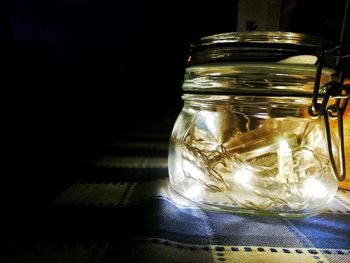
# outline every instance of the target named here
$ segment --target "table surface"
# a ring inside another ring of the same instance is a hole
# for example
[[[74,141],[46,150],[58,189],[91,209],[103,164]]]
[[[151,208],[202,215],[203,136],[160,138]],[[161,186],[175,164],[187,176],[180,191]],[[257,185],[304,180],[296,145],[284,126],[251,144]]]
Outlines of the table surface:
[[[54,202],[54,208],[50,212],[47,218],[55,218],[55,224],[47,226],[45,241],[15,243],[9,244],[4,262],[316,262],[350,262],[350,191],[339,190],[329,209],[320,215],[300,220],[291,220],[284,218],[273,218],[219,213],[204,211],[184,203],[174,203],[169,188],[167,164],[168,144],[172,121],[150,121],[138,124],[133,131],[118,135],[114,141],[104,146],[100,156],[80,170],[58,195]]]

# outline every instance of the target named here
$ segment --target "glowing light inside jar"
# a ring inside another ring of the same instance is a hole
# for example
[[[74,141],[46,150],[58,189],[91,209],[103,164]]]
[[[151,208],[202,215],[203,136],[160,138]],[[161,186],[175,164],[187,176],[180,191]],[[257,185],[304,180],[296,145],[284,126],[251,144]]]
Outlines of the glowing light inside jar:
[[[202,192],[201,187],[198,185],[194,185],[190,187],[186,190],[186,191],[184,195],[188,198],[194,198],[200,196],[201,196]]]
[[[277,152],[278,165],[278,169],[277,180],[282,183],[293,182],[298,182],[297,177],[295,173],[294,174],[293,162],[293,158],[292,151],[288,144],[289,143],[285,140],[280,140]]]
[[[250,182],[252,178],[252,173],[248,170],[244,169],[246,170],[241,170],[237,171],[234,175],[234,179],[236,183],[247,186]]]
[[[313,179],[309,179],[305,181],[302,188],[301,189],[302,193],[306,196],[314,197],[319,198],[323,198],[326,196],[327,192],[325,187],[322,183],[317,180]]]
[[[180,163],[183,174],[186,178],[180,191],[189,199],[202,200],[204,196],[210,202],[217,199],[236,202],[238,207],[267,210],[272,209],[285,209],[281,207],[286,205],[294,211],[301,211],[322,205],[323,201],[327,202],[335,191],[328,189],[328,181],[323,180],[328,174],[328,165],[322,142],[323,135],[318,133],[318,124],[308,125],[309,122],[302,122],[298,119],[268,120],[261,121],[265,124],[254,130],[248,125],[247,131],[234,133],[231,129],[236,128],[227,124],[227,119],[218,113],[202,109],[196,116],[193,129],[188,129],[188,133],[179,143],[179,149],[183,149],[182,158]]]

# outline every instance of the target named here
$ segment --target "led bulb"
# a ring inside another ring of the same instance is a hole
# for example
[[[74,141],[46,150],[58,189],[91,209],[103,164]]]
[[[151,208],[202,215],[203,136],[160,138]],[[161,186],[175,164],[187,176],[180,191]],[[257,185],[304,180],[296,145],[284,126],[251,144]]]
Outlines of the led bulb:
[[[292,182],[296,182],[299,180],[294,172],[293,163],[293,157],[291,149],[288,144],[287,140],[282,140],[279,142],[279,146],[277,151],[278,167],[278,171],[277,180],[282,183]]]
[[[305,181],[301,190],[305,196],[320,198],[324,198],[326,196],[327,192],[325,186],[320,182],[314,179],[309,179]]]
[[[203,195],[201,194],[202,192],[201,187],[198,185],[194,185],[190,187],[186,190],[186,191],[184,195],[188,198],[190,199]]]
[[[290,151],[289,145],[288,145],[287,141],[283,140],[282,139],[279,143],[279,151],[283,153],[289,153]]]
[[[234,179],[236,183],[243,185],[248,185],[252,178],[252,174],[249,170],[243,169],[238,171],[234,174]]]

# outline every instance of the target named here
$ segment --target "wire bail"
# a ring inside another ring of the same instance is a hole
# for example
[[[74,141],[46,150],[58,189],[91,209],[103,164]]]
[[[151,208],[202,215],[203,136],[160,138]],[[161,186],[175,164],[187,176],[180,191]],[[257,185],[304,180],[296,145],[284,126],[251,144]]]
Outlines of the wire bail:
[[[308,114],[313,118],[318,118],[323,117],[326,134],[326,142],[328,150],[328,153],[331,164],[333,174],[336,180],[343,181],[346,175],[346,168],[344,144],[343,115],[346,110],[350,97],[350,85],[343,85],[344,78],[342,69],[340,70],[339,81],[331,81],[325,84],[322,88],[324,91],[324,95],[321,103],[318,103],[320,83],[322,72],[324,58],[326,52],[322,46],[317,62],[316,61],[317,67],[313,93],[312,102],[308,109]],[[339,168],[337,167],[333,152],[333,144],[329,122],[329,118],[333,119],[337,119],[338,129],[338,154],[340,159]],[[333,97],[337,99],[335,103],[327,106],[329,99]],[[348,57],[346,55],[342,58]],[[339,59],[337,62],[339,66]]]

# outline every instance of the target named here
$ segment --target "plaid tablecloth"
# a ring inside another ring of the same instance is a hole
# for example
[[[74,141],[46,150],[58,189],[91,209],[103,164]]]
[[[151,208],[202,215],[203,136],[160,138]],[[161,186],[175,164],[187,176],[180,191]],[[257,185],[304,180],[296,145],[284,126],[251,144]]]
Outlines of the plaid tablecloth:
[[[19,262],[304,262],[350,262],[350,191],[339,190],[336,197],[325,213],[301,220],[291,220],[283,218],[273,218],[219,213],[204,211],[183,202],[174,202],[169,187],[167,164],[168,142],[173,122],[169,121],[142,122],[133,131],[118,135],[117,139],[104,147],[99,158],[77,172],[73,179],[58,196],[55,202],[55,207],[50,216],[55,218],[56,225],[49,226],[45,242],[31,242],[20,245],[11,243],[8,249],[12,261]]]

